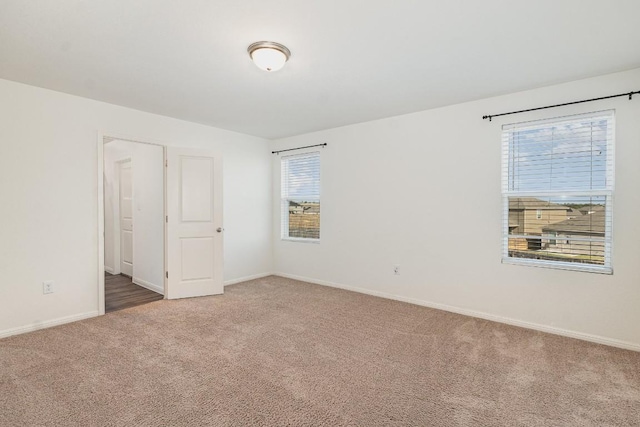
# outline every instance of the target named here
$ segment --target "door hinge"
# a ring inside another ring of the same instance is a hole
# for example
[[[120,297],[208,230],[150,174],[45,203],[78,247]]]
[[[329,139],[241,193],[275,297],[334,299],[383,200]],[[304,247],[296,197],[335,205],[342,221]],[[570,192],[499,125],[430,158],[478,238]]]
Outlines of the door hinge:
[[[168,216],[166,216],[166,221],[168,224]]]
[[[168,167],[168,160],[165,160],[165,167]]]
[[[166,277],[168,280],[169,275],[168,277],[168,270],[166,273]]]

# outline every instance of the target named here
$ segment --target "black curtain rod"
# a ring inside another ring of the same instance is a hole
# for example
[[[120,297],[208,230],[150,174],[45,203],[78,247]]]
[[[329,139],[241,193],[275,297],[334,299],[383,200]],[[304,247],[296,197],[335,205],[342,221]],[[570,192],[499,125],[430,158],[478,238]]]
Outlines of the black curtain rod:
[[[491,115],[487,115],[483,116],[483,119],[487,119],[492,120],[492,118],[502,116],[527,112],[545,109],[565,106],[583,103],[608,99],[619,97],[628,96],[629,100],[632,100],[633,95],[640,94],[640,91],[634,91],[625,93],[607,96],[589,99],[571,102],[553,105],[522,110],[504,113]]]
[[[278,154],[282,152],[285,152],[290,151],[303,149],[307,148],[318,147],[323,146],[321,147],[327,146],[327,143],[323,143],[321,144],[311,145],[302,147],[287,149],[275,151],[272,151],[272,154]]]

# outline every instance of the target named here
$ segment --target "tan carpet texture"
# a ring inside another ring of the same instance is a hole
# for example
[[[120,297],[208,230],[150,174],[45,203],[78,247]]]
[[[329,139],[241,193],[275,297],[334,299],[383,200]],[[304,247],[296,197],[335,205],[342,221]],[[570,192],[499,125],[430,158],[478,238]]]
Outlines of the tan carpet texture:
[[[512,426],[640,426],[640,354],[417,306],[272,276],[227,287],[224,296],[157,302],[66,325],[0,340],[0,426]]]

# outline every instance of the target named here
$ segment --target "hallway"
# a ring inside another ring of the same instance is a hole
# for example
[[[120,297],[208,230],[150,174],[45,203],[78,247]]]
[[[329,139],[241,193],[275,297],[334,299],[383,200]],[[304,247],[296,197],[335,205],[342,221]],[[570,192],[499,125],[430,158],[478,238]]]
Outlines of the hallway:
[[[132,282],[131,278],[123,275],[113,275],[105,272],[105,312],[107,313],[144,304],[163,299],[163,295],[157,293],[135,284]]]

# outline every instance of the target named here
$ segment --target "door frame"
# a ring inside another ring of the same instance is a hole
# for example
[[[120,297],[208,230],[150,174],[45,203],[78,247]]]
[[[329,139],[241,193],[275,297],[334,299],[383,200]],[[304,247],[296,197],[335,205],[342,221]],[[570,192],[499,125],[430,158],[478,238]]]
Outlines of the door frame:
[[[98,300],[97,300],[99,315],[105,315],[105,264],[104,262],[105,250],[104,246],[105,242],[104,187],[104,145],[114,140],[120,140],[137,143],[159,146],[163,147],[163,198],[164,204],[163,214],[166,218],[166,167],[166,148],[169,144],[160,141],[148,139],[143,139],[120,134],[115,132],[98,131],[97,136],[97,159],[98,173],[97,180],[98,234],[97,238],[98,244]],[[166,222],[163,231],[164,252],[163,263],[163,270],[166,271],[166,254],[167,250],[166,241]],[[165,299],[167,294],[167,281],[166,273],[163,277],[163,284]]]

